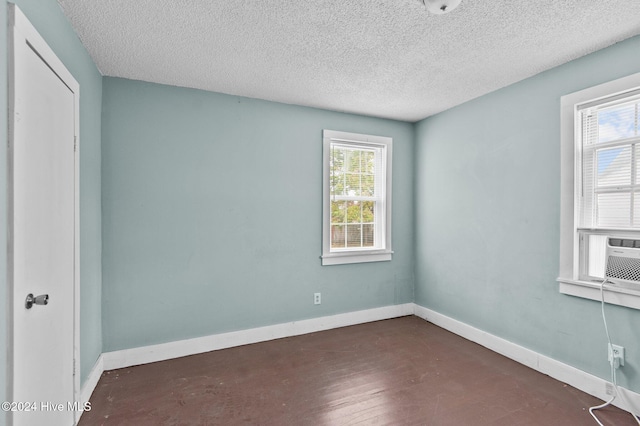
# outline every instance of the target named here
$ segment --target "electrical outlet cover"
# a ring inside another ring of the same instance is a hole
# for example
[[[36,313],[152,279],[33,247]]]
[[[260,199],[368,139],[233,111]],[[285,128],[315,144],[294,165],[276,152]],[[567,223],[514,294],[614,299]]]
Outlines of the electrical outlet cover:
[[[609,383],[606,383],[605,388],[606,394],[609,395],[614,395],[614,389],[613,384]]]
[[[619,345],[611,344],[608,348],[608,358],[609,362],[612,362],[615,357],[619,360],[619,364],[620,366],[624,366],[624,347],[623,347]]]

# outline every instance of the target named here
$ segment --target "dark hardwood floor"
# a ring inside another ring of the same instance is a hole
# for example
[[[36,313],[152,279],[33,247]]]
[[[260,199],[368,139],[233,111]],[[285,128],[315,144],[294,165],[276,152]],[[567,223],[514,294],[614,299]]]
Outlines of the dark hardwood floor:
[[[587,409],[602,402],[595,398],[431,324],[417,317],[409,316],[217,351],[162,362],[104,372],[91,398],[92,410],[83,414],[80,425],[431,425],[596,425]],[[612,406],[597,412],[604,425],[637,425],[629,414]]]

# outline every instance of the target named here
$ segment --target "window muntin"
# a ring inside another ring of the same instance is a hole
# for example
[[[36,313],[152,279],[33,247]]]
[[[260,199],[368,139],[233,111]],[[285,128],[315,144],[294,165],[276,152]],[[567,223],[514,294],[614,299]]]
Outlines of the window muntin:
[[[391,156],[392,142],[391,138],[325,130],[323,134],[324,153],[323,190],[323,265],[391,260],[390,236],[391,196]]]

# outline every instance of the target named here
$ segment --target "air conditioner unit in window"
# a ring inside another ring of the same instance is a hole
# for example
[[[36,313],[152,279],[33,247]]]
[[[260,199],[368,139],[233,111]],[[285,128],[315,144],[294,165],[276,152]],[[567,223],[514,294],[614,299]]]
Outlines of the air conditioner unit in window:
[[[635,239],[608,237],[606,251],[606,267],[605,276],[609,282],[618,286],[635,290],[640,291],[640,239]]]

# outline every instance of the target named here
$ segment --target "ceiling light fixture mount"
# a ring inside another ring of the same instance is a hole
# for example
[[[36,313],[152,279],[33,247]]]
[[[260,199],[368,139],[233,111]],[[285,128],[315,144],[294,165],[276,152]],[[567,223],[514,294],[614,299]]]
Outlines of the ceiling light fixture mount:
[[[439,15],[451,12],[453,10],[460,4],[461,0],[418,0],[424,4],[427,9],[430,13]]]

